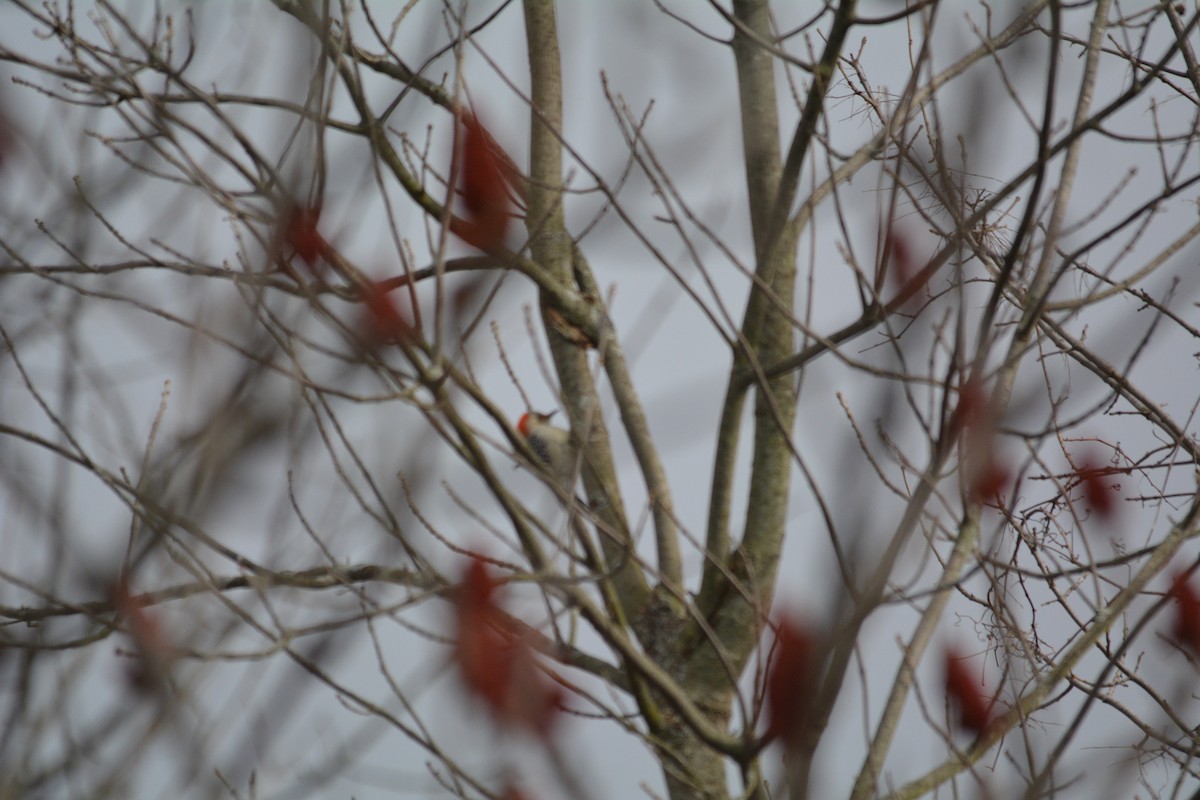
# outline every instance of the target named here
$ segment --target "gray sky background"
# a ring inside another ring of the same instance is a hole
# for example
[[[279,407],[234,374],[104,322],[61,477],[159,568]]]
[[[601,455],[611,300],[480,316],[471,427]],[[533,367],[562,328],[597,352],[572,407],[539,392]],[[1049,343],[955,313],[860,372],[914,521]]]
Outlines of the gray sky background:
[[[629,157],[604,89],[639,118],[649,109],[644,138],[692,212],[725,245],[724,253],[692,225],[699,263],[660,216],[662,201],[636,169],[619,193],[623,208],[714,313],[740,319],[752,264],[732,55],[647,4],[572,1],[559,4],[567,140],[587,167],[615,186]],[[61,399],[63,363],[80,363],[76,425],[99,462],[134,471],[167,380],[172,393],[159,436],[166,442],[186,433],[228,389],[240,357],[127,300],[175,312],[237,342],[255,338],[245,305],[233,286],[171,276],[121,280],[122,300],[98,299],[27,280],[23,292],[0,300],[0,316],[39,388]],[[423,752],[385,725],[354,713],[285,659],[186,662],[180,674],[190,700],[140,752],[129,743],[139,726],[127,726],[95,755],[101,765],[122,752],[140,753],[129,769],[135,797],[169,797],[194,763],[215,764],[243,789],[254,766],[260,798],[302,796],[300,776],[346,760],[337,777],[310,797],[438,796]],[[51,103],[25,86],[8,84],[0,97],[32,156],[5,167],[4,242],[30,257],[62,263],[64,254],[35,228],[39,218],[61,237],[90,220],[73,195],[72,176],[124,236],[162,254],[153,237],[213,264],[262,263],[262,251],[237,238],[227,213],[201,195],[134,175],[134,187],[103,201],[125,169],[80,127],[117,135],[118,120]],[[613,316],[658,441],[685,531],[702,540],[716,426],[729,359],[710,320],[610,209],[581,243],[604,289],[613,291]],[[363,634],[297,639],[297,646],[356,691],[408,719],[387,686],[393,679],[413,700],[437,740],[487,776],[518,772],[538,797],[554,797],[552,772],[537,748],[495,728],[461,692],[445,648],[384,617],[375,620],[380,650]],[[203,519],[215,538],[282,570],[326,563],[320,547],[299,530],[286,498],[288,482],[340,563],[400,562],[401,553],[346,501],[329,462],[314,448],[292,453],[285,438],[267,445]],[[879,418],[899,443],[918,437],[900,394],[881,391],[879,380],[828,354],[804,372],[795,443],[842,524],[855,527],[865,555],[883,540],[902,505],[873,483],[838,398],[870,429]],[[397,471],[416,486],[422,515],[461,546],[497,547],[438,484],[445,480],[485,517],[498,511],[478,481],[431,437],[411,409],[387,402],[338,407],[339,418],[399,516],[435,562],[454,572],[454,561],[406,510]],[[22,528],[39,515],[7,489],[0,540],[8,574],[57,574],[62,595],[94,597],[85,577],[125,546],[130,514],[104,487],[44,456],[0,456],[25,471],[33,494],[58,492],[72,535],[64,552],[42,547]],[[305,34],[266,3],[175,4],[197,15],[194,84],[302,100],[314,54]],[[872,264],[888,181],[872,166],[840,190],[845,230],[827,201],[802,242],[800,310],[824,333],[854,318],[858,301],[842,252]],[[1027,164],[1036,133],[1001,91],[1001,74],[986,63],[946,90],[938,104],[943,141],[961,133],[969,151],[964,183],[987,192]],[[841,796],[862,763],[865,716],[877,714],[916,614],[904,606],[877,615],[864,631],[861,674],[867,686],[847,685],[818,762],[813,797]],[[330,132],[323,232],[355,263],[378,279],[400,272],[384,203],[361,141]],[[527,70],[521,10],[514,4],[467,47],[462,70],[469,97],[497,140],[524,167],[528,143]],[[468,352],[480,384],[514,419],[525,409],[496,353],[492,323],[535,408],[556,406],[526,326],[535,290],[515,274],[506,277]],[[123,690],[116,642],[46,662],[57,678],[40,683],[28,698],[81,733],[125,714],[150,722],[154,711]],[[645,747],[612,724],[572,718],[563,725],[560,751],[593,798],[630,798],[663,791],[657,766]],[[1159,178],[1151,150],[1090,138],[1067,221],[1080,221],[1079,242],[1145,200]],[[834,613],[836,568],[812,493],[798,475],[779,585],[779,604],[820,618]],[[922,672],[924,710],[914,701],[886,766],[900,783],[941,762],[946,752],[921,715],[945,722],[940,677],[931,669]],[[1155,342],[1134,371],[1186,420],[1199,392],[1193,343],[1171,332]],[[1116,364],[1130,355],[1151,319],[1119,297],[1070,323]],[[232,621],[213,600],[162,607],[175,634],[245,655],[264,648],[264,639],[220,630]],[[242,107],[242,126],[300,187],[311,172],[311,127],[284,153],[292,129],[280,115]],[[1103,748],[1132,743],[1128,725],[1114,733],[1097,723],[1077,739],[1078,794],[1133,791],[1128,771],[1109,773]],[[867,32],[859,58],[881,97],[900,91],[908,75],[907,37],[898,27]],[[452,120],[416,99],[404,102],[389,123],[440,169],[448,168]],[[831,147],[848,154],[875,132],[864,104],[838,82],[826,107]],[[396,32],[395,49],[413,66],[447,42],[440,4],[419,3]],[[978,43],[971,27],[987,25],[979,6],[940,14],[932,62],[941,69]],[[1160,536],[1170,519],[1125,508],[1107,535],[1089,541],[1099,550],[1141,547]],[[1040,115],[1045,47],[1007,51],[1002,58],[1029,114]],[[492,462],[522,496],[550,510],[550,495],[515,464],[493,423],[464,402],[463,410],[496,445]],[[385,177],[395,228],[412,243],[415,266],[427,265],[435,230]],[[320,591],[275,610],[297,626],[356,612],[354,596]],[[567,216],[572,231],[588,225],[606,205],[586,169],[571,161]],[[1165,205],[1144,236],[1151,253],[1197,221],[1194,191]],[[27,17],[0,8],[0,44],[51,61],[56,47],[33,36]],[[0,386],[0,407],[8,424],[53,432],[23,386]],[[1021,375],[1013,424],[1044,425],[1047,412],[1043,375]],[[1102,396],[1093,382],[1051,353],[1041,362],[1071,394],[1068,407],[1085,408]],[[1194,712],[1174,650],[1148,640],[1146,679],[1180,682],[1180,702]],[[626,441],[614,441],[630,515],[641,520],[645,499]],[[667,6],[713,36],[728,37],[728,26],[707,3],[673,1]],[[1119,237],[1087,254],[1091,264],[1139,261],[1142,243]],[[941,635],[969,652],[984,652],[978,629],[951,610]],[[778,72],[783,130],[798,118],[790,93],[807,89],[806,74]],[[884,366],[894,356],[870,333],[844,349],[850,359]],[[295,408],[294,385],[282,378],[260,386],[262,408]],[[449,607],[438,603],[402,616],[435,634],[447,630]],[[1069,51],[1062,60],[1062,118],[1068,119],[1081,62]],[[86,236],[91,259],[125,258],[127,248],[103,232]],[[1119,93],[1126,77],[1115,60],[1101,71],[1095,107]],[[938,245],[902,201],[897,218],[927,255]],[[1158,109],[1164,129],[1179,131],[1195,112],[1176,98]],[[1173,306],[1195,325],[1195,270],[1184,275]],[[816,3],[778,3],[779,29],[789,29],[815,13]],[[1051,708],[1028,735],[1052,743],[1070,714]],[[1103,431],[1081,426],[1078,436],[1138,436],[1138,425],[1106,416]],[[1150,126],[1144,103],[1114,120],[1112,129],[1146,134]],[[545,613],[535,595],[517,588],[509,600],[532,623]],[[913,579],[937,574],[918,537],[909,556]],[[303,359],[324,381],[341,380],[336,363],[311,353]],[[80,339],[54,336],[55,321],[84,313]],[[396,83],[373,77],[367,85],[378,107],[396,95]],[[35,595],[8,580],[0,603],[32,604]],[[744,436],[735,515],[745,503],[749,444]],[[453,59],[445,55],[424,71],[434,81],[454,74]],[[347,390],[382,391],[362,374],[344,374]],[[305,301],[276,301],[282,318],[309,314]],[[1070,31],[1086,36],[1087,9],[1064,14]],[[1085,217],[1114,190],[1120,197],[1097,221]],[[483,20],[498,4],[471,2],[468,19]],[[793,40],[788,49],[802,59],[821,43]],[[887,13],[895,3],[862,2],[864,16]],[[685,560],[693,586],[702,561],[693,547]],[[803,186],[828,169],[809,163]],[[999,669],[986,659],[988,684],[1000,681]],[[970,287],[964,299],[978,305],[986,295]],[[1151,772],[1146,781],[1161,785],[1175,776]],[[1158,297],[1168,288],[1156,277],[1147,288]],[[333,116],[353,117],[341,96]],[[1015,6],[1001,3],[992,30]],[[213,167],[218,182],[233,180],[226,168]],[[165,563],[156,577],[179,578]],[[1194,246],[1177,258],[1197,261]],[[149,20],[149,4],[131,17]],[[451,242],[450,256],[470,252]]]

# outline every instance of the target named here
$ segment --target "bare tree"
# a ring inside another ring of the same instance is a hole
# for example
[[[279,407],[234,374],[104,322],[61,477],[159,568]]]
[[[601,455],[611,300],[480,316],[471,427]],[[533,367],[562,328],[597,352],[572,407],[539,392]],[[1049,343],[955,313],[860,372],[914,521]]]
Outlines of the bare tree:
[[[1197,796],[1196,689],[1200,645],[1198,372],[1200,8],[1194,3],[716,2],[568,3],[540,0],[152,5],[9,2],[0,12],[2,224],[0,479],[0,797],[355,796],[772,798]],[[566,432],[551,463],[520,417],[549,411]]]

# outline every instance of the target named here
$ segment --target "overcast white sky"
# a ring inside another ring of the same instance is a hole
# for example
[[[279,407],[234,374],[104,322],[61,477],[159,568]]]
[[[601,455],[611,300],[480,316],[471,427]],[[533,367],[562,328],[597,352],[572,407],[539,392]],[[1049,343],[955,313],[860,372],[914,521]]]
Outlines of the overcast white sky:
[[[697,265],[669,224],[653,222],[662,202],[636,170],[621,192],[622,205],[712,309],[740,317],[752,264],[732,54],[644,3],[572,1],[559,4],[567,140],[590,168],[615,185],[628,159],[604,87],[639,117],[652,105],[644,136],[690,209],[728,249],[704,245]],[[393,731],[351,711],[289,663],[276,659],[186,666],[190,702],[129,768],[135,797],[166,796],[191,766],[183,751],[218,765],[244,788],[251,764],[258,769],[259,797],[301,796],[297,776],[343,757],[348,765],[313,797],[437,796],[424,753]],[[63,364],[80,363],[83,400],[72,416],[100,461],[134,470],[167,379],[173,394],[160,436],[181,437],[229,387],[238,357],[128,303],[89,299],[26,281],[20,294],[0,300],[0,318],[10,334],[23,333],[21,355],[46,396],[62,399]],[[709,320],[611,210],[581,243],[600,283],[613,293],[612,313],[660,445],[684,529],[702,539],[716,425],[729,358]],[[33,224],[43,218],[60,237],[90,220],[73,201],[71,177],[100,201],[123,168],[79,128],[119,132],[117,119],[63,108],[21,85],[7,85],[0,98],[34,156],[7,167],[0,199],[6,244],[51,264],[65,259]],[[296,459],[285,438],[263,449],[257,468],[236,476],[240,488],[203,516],[214,537],[284,570],[322,563],[321,549],[296,529],[285,493],[289,478],[341,563],[400,557],[341,499],[328,462]],[[497,777],[516,767],[534,788],[550,778],[538,751],[497,731],[461,696],[445,650],[380,619],[381,655],[363,634],[323,639],[315,659],[359,692],[403,716],[380,671],[381,658],[448,748]],[[805,372],[795,441],[845,525],[861,525],[863,541],[894,522],[895,501],[858,491],[868,479],[837,396],[870,428],[875,418],[897,421],[896,440],[914,436],[875,380],[826,355]],[[313,52],[297,26],[263,3],[192,3],[199,24],[192,82],[226,91],[303,97]],[[414,412],[386,403],[339,408],[340,420],[406,525],[419,530],[393,477],[423,452],[422,513],[470,547],[477,528],[438,483],[444,479],[486,510],[483,488],[422,432]],[[124,547],[129,511],[99,484],[76,473],[67,483],[52,458],[8,460],[4,470],[27,469],[33,487],[62,486],[69,550],[44,549],[16,527],[37,516],[7,489],[0,543],[10,570],[36,576],[60,557],[68,566],[58,587],[67,596],[101,553]],[[849,236],[858,257],[872,261],[885,182],[869,167],[842,190],[845,231],[827,202],[801,245],[801,307],[817,330],[831,331],[857,314],[857,298],[839,250]],[[962,133],[969,150],[967,183],[986,192],[1027,164],[1035,134],[1012,104],[997,102],[1000,74],[986,65],[947,90],[939,102],[944,141]],[[170,244],[210,263],[239,267],[237,255],[256,252],[238,239],[226,212],[199,196],[145,182],[104,208],[116,230],[144,245],[166,230]],[[379,279],[398,271],[385,208],[360,141],[331,133],[323,230],[347,256]],[[472,101],[498,141],[524,166],[530,117],[519,96],[528,84],[522,13],[514,3],[467,48],[462,73]],[[531,285],[513,275],[506,279],[470,353],[480,384],[515,418],[524,408],[495,352],[488,324],[493,324],[535,407],[555,407],[554,390],[543,381],[523,311],[537,302]],[[612,724],[573,719],[564,724],[561,750],[595,798],[631,798],[664,791],[656,764],[643,746]],[[149,719],[153,711],[113,686],[121,664],[112,645],[54,662],[59,679],[34,686],[30,698],[83,731],[120,710]],[[832,614],[836,574],[823,525],[807,485],[798,476],[780,578],[779,601],[818,616]],[[1161,178],[1149,151],[1098,139],[1086,146],[1068,224],[1078,221],[1118,186],[1124,198],[1104,213],[1113,219],[1142,202]],[[255,336],[235,292],[170,277],[152,285],[122,284],[121,293],[201,320],[208,329],[241,341]],[[839,796],[852,783],[863,754],[862,688],[848,685],[815,774],[814,797]],[[1184,418],[1199,392],[1193,342],[1171,333],[1140,361],[1139,374]],[[908,634],[916,616],[902,607],[876,616],[863,634],[867,696],[876,713],[893,674],[898,638]],[[851,44],[882,97],[900,91],[908,75],[907,33],[893,26],[852,34]],[[1115,363],[1128,356],[1149,321],[1124,299],[1072,324]],[[444,168],[449,159],[450,117],[418,99],[404,103],[390,123]],[[900,782],[943,760],[945,746],[927,731],[919,706],[910,703],[908,727],[887,760]],[[441,6],[426,1],[398,28],[394,47],[412,67],[446,43]],[[827,105],[830,144],[841,155],[852,151],[874,132],[862,103],[838,83]],[[971,26],[987,24],[978,7],[941,12],[932,61],[940,69],[977,43]],[[1045,42],[1034,49],[1015,48],[1004,57],[1028,113],[1040,115]],[[573,162],[566,210],[572,231],[584,228],[605,203],[586,171]],[[164,618],[182,635],[222,641],[220,607],[164,607]],[[55,42],[38,40],[23,14],[0,8],[0,45],[50,61]],[[1196,191],[1165,205],[1146,237],[1151,252],[1196,222]],[[418,267],[429,262],[425,222],[389,183],[393,223],[412,243]],[[290,130],[276,116],[243,107],[244,127],[265,152],[281,155]],[[7,424],[51,430],[23,386],[0,386]],[[356,610],[354,597],[324,592],[299,599],[290,619],[312,621]],[[708,4],[675,0],[666,4],[712,36],[727,37],[730,29]],[[1096,387],[1053,356],[1046,361],[1081,409],[1099,397]],[[1026,375],[1016,396],[1028,425],[1045,423],[1045,398],[1035,395],[1039,375]],[[785,131],[798,116],[789,93],[807,87],[805,74],[779,75],[781,118]],[[280,168],[299,184],[311,171],[305,131]],[[1081,63],[1072,51],[1062,59],[1062,115],[1066,121]],[[1118,94],[1127,78],[1115,61],[1101,71],[1096,106]],[[1163,515],[1112,535],[1140,547],[1168,522]],[[943,637],[982,652],[976,630],[950,614]],[[814,13],[816,3],[778,3],[779,28],[787,30]],[[86,237],[89,258],[128,257],[122,244],[104,235]],[[1176,99],[1159,109],[1164,129],[1179,130],[1195,111]],[[1125,254],[1123,238],[1088,254],[1095,266],[1117,256],[1138,263],[1141,243]],[[404,617],[436,633],[447,626],[447,608],[434,606]],[[514,487],[532,496],[539,484],[508,466],[501,447],[491,455]],[[87,312],[80,340],[50,335],[56,320]],[[263,385],[263,403],[288,408],[293,385],[280,380]],[[1146,133],[1145,104],[1113,120],[1113,129]],[[887,360],[870,334],[846,348],[853,358]],[[936,674],[922,675],[928,714],[943,718]],[[1195,324],[1195,282],[1177,288],[1175,306]],[[1098,728],[1079,737],[1078,747],[1130,744]],[[646,498],[629,468],[626,501],[637,521]],[[395,84],[379,78],[368,85],[379,107],[395,96]],[[936,243],[904,207],[912,236],[931,252]],[[264,644],[244,636],[222,640],[229,651],[250,652]],[[534,598],[515,591],[513,601],[533,619],[544,611]],[[454,61],[446,55],[425,71],[434,81],[453,73]],[[1070,30],[1086,36],[1087,10],[1065,14]],[[933,575],[925,553],[912,554],[912,574]],[[483,19],[498,3],[471,2],[469,20]],[[338,367],[313,356],[314,373],[329,381]],[[490,421],[463,405],[487,436],[502,441]],[[282,316],[308,314],[304,302],[279,302]],[[892,11],[896,3],[862,2],[866,16]],[[33,602],[7,582],[3,603]],[[616,438],[618,463],[633,464],[625,440]],[[1083,242],[1102,226],[1090,220],[1075,238]],[[700,556],[688,550],[689,578],[699,574]],[[789,51],[807,60],[806,44],[792,39]],[[1047,711],[1045,736],[1063,722]],[[363,391],[369,382],[347,375],[347,385]],[[809,166],[803,185],[828,170]],[[1116,426],[1082,435],[1121,436]],[[453,563],[443,551],[428,549],[438,563]],[[342,97],[334,116],[352,117]],[[736,484],[744,505],[746,468]]]

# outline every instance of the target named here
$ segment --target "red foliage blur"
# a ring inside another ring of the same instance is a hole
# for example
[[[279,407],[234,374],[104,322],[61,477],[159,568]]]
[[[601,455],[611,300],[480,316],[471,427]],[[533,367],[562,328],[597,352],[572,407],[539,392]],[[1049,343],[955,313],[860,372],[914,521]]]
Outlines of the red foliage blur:
[[[1011,483],[1013,478],[1009,469],[997,460],[994,453],[989,452],[974,473],[970,489],[971,496],[985,503],[999,504],[1003,495]]]
[[[513,635],[506,623],[506,616],[495,601],[497,583],[482,560],[471,558],[459,587],[457,601],[457,640],[455,656],[465,687],[484,702],[492,716],[501,724],[517,724],[544,738],[548,735],[562,705],[562,693],[559,687],[548,682],[540,672],[532,647],[524,638]]]
[[[289,204],[280,215],[278,237],[291,255],[298,256],[312,272],[318,260],[326,260],[332,249],[318,231],[318,225],[322,210],[320,205],[309,207]]]
[[[126,630],[135,647],[136,661],[128,676],[131,686],[139,691],[149,692],[162,684],[165,680],[167,671],[174,657],[174,649],[157,616],[145,608],[145,601],[132,593],[126,576],[122,576],[109,589],[109,600],[113,607],[124,621]]]
[[[5,106],[0,105],[0,170],[10,161],[10,156],[15,148],[16,141]]]
[[[916,254],[917,240],[894,220],[888,224],[884,235],[883,248],[883,256],[886,260],[883,266],[896,288],[896,295],[888,302],[892,304],[907,304],[917,296],[929,281],[934,272],[926,270],[927,264],[920,263]]]
[[[889,226],[885,236],[884,247],[889,259],[891,273],[902,290],[906,287],[915,273],[913,253],[909,238],[902,232],[896,230],[895,222]]]
[[[416,340],[416,328],[406,315],[399,310],[387,291],[380,283],[371,283],[362,289],[362,299],[368,315],[368,336],[372,343],[385,343],[406,344]]]
[[[1114,512],[1116,507],[1116,488],[1110,480],[1104,480],[1113,474],[1113,470],[1099,463],[1090,456],[1084,459],[1076,474],[1079,484],[1083,488],[1085,500],[1092,511],[1102,518],[1111,516]]]
[[[818,691],[820,657],[819,640],[809,627],[795,619],[783,617],[777,626],[774,656],[768,670],[766,680],[767,740],[781,738],[788,747],[798,744],[807,725],[812,705]]]
[[[964,460],[962,471],[968,497],[973,501],[999,503],[1000,498],[1012,481],[1011,471],[999,458],[994,447],[995,431],[994,411],[990,397],[979,378],[971,377],[959,388],[959,399],[950,421],[950,431],[960,433],[963,442]]]
[[[985,694],[980,681],[972,677],[960,654],[952,649],[946,649],[944,660],[946,694],[958,711],[958,720],[961,728],[978,736],[986,734],[991,728],[995,721],[992,713],[995,699]]]
[[[493,249],[503,243],[509,220],[509,200],[502,167],[492,148],[496,146],[481,122],[471,112],[463,111],[462,116],[463,131],[461,153],[461,191],[468,214],[465,226],[457,227],[456,232],[471,245],[485,251]]]
[[[953,413],[952,425],[968,430],[990,427],[992,423],[990,407],[990,399],[985,387],[979,377],[971,376],[959,386],[958,397],[958,403]]]
[[[1188,571],[1181,571],[1174,576],[1168,595],[1176,604],[1176,614],[1172,635],[1176,642],[1188,648],[1196,656],[1200,656],[1200,597],[1190,583]]]

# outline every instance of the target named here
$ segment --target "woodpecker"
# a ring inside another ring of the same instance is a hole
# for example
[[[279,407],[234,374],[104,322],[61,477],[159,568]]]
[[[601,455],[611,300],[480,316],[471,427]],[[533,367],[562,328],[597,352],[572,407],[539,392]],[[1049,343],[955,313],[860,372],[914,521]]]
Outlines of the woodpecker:
[[[548,422],[553,414],[544,414],[537,412],[527,412],[520,417],[516,427],[518,432],[525,438],[530,447],[539,457],[549,472],[565,486],[570,487],[576,472],[576,451],[571,441],[570,432],[552,425]]]

